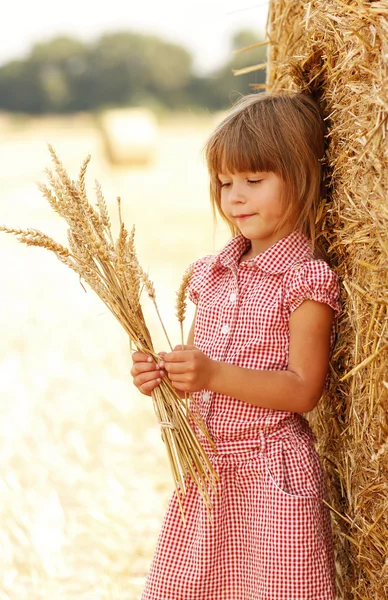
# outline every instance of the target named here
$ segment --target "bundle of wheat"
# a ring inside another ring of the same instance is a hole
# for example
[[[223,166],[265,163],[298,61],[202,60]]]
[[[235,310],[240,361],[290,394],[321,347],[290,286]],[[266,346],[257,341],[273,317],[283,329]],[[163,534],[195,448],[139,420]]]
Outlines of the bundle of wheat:
[[[71,180],[51,145],[49,145],[55,172],[46,169],[51,188],[39,183],[39,188],[53,209],[66,220],[68,226],[67,235],[70,249],[56,242],[47,235],[36,229],[21,230],[2,226],[0,231],[16,235],[19,241],[28,245],[46,248],[55,254],[60,261],[72,269],[94,290],[120,323],[137,349],[147,354],[158,362],[159,358],[154,350],[150,333],[145,322],[140,302],[141,294],[145,288],[154,305],[171,349],[171,345],[157,307],[155,289],[148,275],[143,271],[136,253],[134,241],[135,227],[129,235],[121,218],[120,197],[118,201],[120,224],[120,232],[116,244],[113,239],[109,215],[100,185],[96,180],[97,210],[88,201],[85,184],[86,171],[90,156],[86,158],[81,168],[78,182]],[[197,410],[191,411],[187,401],[195,402],[190,395],[182,399],[166,376],[152,393],[153,406],[161,427],[162,438],[165,443],[184,523],[185,521],[181,498],[186,492],[185,482],[187,477],[192,478],[198,487],[211,518],[211,491],[216,492],[217,475],[191,426],[193,422],[215,447]],[[185,312],[185,298],[191,272],[187,270],[177,295],[177,317],[180,323],[183,345],[183,324]]]
[[[273,91],[305,91],[314,95],[322,107],[328,126],[326,158],[327,198],[323,199],[317,219],[318,234],[343,285],[343,313],[339,323],[339,335],[331,363],[332,376],[329,390],[308,418],[319,439],[319,450],[328,475],[337,563],[338,587],[342,597],[384,599],[388,592],[388,564],[387,549],[388,527],[388,419],[388,329],[387,325],[388,269],[388,153],[387,136],[388,114],[388,4],[386,0],[299,0],[270,0],[267,26],[268,46],[267,82],[258,87]]]

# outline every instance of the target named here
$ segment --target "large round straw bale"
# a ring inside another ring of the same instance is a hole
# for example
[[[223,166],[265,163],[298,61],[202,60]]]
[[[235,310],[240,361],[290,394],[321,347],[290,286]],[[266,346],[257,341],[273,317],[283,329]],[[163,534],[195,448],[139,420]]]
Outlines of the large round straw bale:
[[[157,124],[155,116],[150,110],[142,108],[127,108],[125,109],[111,109],[103,112],[100,119],[100,125],[105,144],[107,154],[110,160],[114,164],[128,165],[139,164],[146,164],[151,163],[156,153],[157,131]]]
[[[328,127],[325,167],[328,183],[326,197],[322,199],[317,233],[341,282],[343,311],[339,323],[338,337],[330,365],[331,383],[316,409],[306,415],[319,440],[318,449],[327,473],[336,555],[338,599],[362,599],[385,600],[388,596],[388,262],[388,41],[388,6],[386,1],[338,0],[271,0],[267,26],[269,46],[266,84],[252,87],[274,91],[305,91],[315,96],[322,108]]]

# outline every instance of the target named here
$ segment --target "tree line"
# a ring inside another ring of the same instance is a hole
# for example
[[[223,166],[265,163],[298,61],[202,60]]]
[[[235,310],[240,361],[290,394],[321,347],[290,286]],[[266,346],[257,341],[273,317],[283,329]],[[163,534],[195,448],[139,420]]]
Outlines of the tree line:
[[[0,110],[30,114],[67,113],[82,111],[92,111],[115,106],[147,106],[154,109],[163,108],[173,110],[188,106],[216,110],[230,106],[233,93],[247,94],[252,91],[250,84],[265,82],[265,69],[245,75],[234,76],[232,70],[266,61],[266,47],[255,48],[246,53],[234,55],[232,51],[260,42],[258,35],[250,31],[241,31],[232,38],[230,52],[231,58],[225,65],[206,76],[199,76],[194,72],[192,55],[185,48],[156,36],[125,31],[101,35],[94,43],[86,43],[68,36],[61,36],[47,42],[35,44],[25,59],[11,61],[0,67]]]

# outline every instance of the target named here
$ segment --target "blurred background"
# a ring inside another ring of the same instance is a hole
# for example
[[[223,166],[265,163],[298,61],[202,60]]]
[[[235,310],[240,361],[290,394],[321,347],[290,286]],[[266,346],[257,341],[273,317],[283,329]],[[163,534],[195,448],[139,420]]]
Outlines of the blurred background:
[[[252,92],[251,84],[265,83],[265,69],[236,78],[232,70],[266,61],[266,46],[236,55],[233,51],[264,40],[268,2],[217,1],[180,3],[170,0],[123,4],[113,0],[108,5],[70,0],[61,7],[45,0],[37,0],[30,5],[8,4],[0,44],[0,223],[9,227],[36,228],[66,245],[66,224],[51,208],[38,189],[37,182],[47,182],[45,168],[51,167],[47,143],[52,144],[71,178],[76,179],[85,156],[92,154],[86,180],[89,200],[95,204],[95,179],[100,183],[111,214],[114,234],[118,234],[117,195],[122,198],[122,215],[128,230],[136,226],[136,246],[141,263],[155,284],[159,309],[173,345],[181,343],[175,312],[176,293],[187,265],[202,255],[217,253],[230,238],[226,225],[213,223],[208,194],[208,180],[202,153],[203,144],[225,111],[239,96]],[[129,374],[132,364],[127,336],[97,296],[47,250],[22,246],[14,237],[0,232],[0,523],[0,600],[139,599],[166,506],[174,487],[151,399],[138,393]],[[145,297],[143,307],[157,351],[169,349],[152,307]],[[188,302],[185,338],[195,310]]]

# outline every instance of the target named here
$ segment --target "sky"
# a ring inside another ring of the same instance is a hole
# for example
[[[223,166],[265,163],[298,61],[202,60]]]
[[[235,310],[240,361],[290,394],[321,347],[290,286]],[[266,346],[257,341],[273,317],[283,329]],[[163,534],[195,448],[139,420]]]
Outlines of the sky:
[[[8,3],[1,20],[0,51],[0,65],[14,59],[24,58],[34,43],[49,40],[59,35],[70,35],[87,42],[95,39],[103,33],[125,29],[156,34],[186,47],[193,55],[195,68],[202,73],[209,72],[230,58],[229,42],[234,32],[247,27],[264,35],[268,11],[269,0],[127,0],[111,0],[104,2],[85,0],[66,0],[58,4],[52,0],[21,0]]]

